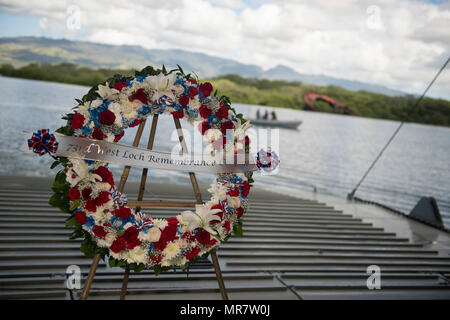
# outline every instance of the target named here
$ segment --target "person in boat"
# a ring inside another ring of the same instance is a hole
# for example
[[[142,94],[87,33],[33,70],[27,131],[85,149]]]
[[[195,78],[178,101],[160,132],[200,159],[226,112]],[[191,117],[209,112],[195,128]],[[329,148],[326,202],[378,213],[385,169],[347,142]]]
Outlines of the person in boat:
[[[256,116],[257,119],[260,119],[261,118],[260,109],[257,109]]]
[[[263,116],[263,120],[268,120],[269,115],[267,110],[266,110]]]
[[[272,111],[271,114],[271,120],[277,120],[277,117],[275,111]]]

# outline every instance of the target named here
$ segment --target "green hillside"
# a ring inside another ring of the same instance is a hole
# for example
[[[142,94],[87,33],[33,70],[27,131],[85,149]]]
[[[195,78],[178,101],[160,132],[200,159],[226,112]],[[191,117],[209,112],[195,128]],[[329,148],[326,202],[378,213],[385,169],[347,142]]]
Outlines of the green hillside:
[[[273,80],[250,78],[246,78],[236,75],[227,75],[209,79],[220,94],[229,96],[232,101],[238,103],[262,105],[303,110],[306,106],[303,97],[306,92],[315,92],[329,96],[352,109],[358,116],[396,120],[402,120],[418,98],[411,95],[393,97],[381,94],[363,91],[354,92],[335,86],[318,86],[292,81]],[[73,64],[66,63],[57,65],[41,64],[32,63],[26,66],[16,68],[10,65],[5,64],[0,67],[0,74],[6,76],[93,86],[118,73],[126,75],[133,75],[135,70],[115,69],[80,67]],[[413,114],[409,116],[409,121],[413,122],[446,126],[450,126],[450,101],[439,99],[425,98]],[[325,112],[335,113],[336,111],[324,102],[316,101],[316,105],[319,110]]]

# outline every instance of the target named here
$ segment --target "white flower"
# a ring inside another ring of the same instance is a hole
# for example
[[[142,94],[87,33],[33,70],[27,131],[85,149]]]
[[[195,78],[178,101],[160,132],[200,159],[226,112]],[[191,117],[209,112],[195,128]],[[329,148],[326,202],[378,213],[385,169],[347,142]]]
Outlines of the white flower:
[[[158,242],[160,238],[161,234],[161,230],[157,227],[153,227],[149,229],[151,230],[147,230],[147,232],[140,232],[138,238],[142,241],[154,242]]]
[[[115,235],[111,233],[108,233],[105,237],[104,239],[96,238],[97,242],[97,244],[101,247],[106,247],[106,248],[110,247],[115,239]]]
[[[228,196],[228,203],[231,207],[236,208],[240,207],[241,203],[240,198],[238,197],[232,197]]]
[[[123,101],[121,105],[123,114],[126,119],[130,120],[135,119],[138,115],[137,110],[142,104],[140,101],[136,100],[135,100],[131,102],[129,101]]]
[[[180,249],[179,245],[175,242],[169,242],[163,252],[163,255],[164,253],[166,259],[171,259],[175,257],[180,253]]]
[[[204,205],[196,205],[196,212],[189,211],[185,211],[181,213],[184,222],[188,222],[186,226],[189,231],[192,231],[200,227],[212,234],[216,234],[216,231],[211,228],[210,222],[214,221],[218,221],[222,220],[215,214],[222,212],[220,209],[212,209],[208,206]]]
[[[104,99],[107,100],[114,100],[118,98],[119,92],[118,90],[109,87],[108,83],[105,84],[107,85],[98,85],[98,90],[95,91]]]
[[[205,142],[209,142],[208,143],[219,139],[222,138],[222,133],[220,130],[213,128],[211,128],[205,133],[204,138]]]
[[[104,140],[108,142],[113,142],[115,138],[115,135],[110,133],[108,133],[107,132],[106,137]]]
[[[122,126],[122,121],[121,108],[122,108],[120,103],[114,102],[115,103],[111,103],[108,107],[109,110],[114,113],[115,117],[115,119],[114,124],[120,127]]]
[[[67,172],[66,177],[66,181],[72,186],[74,186],[84,179],[87,183],[91,181],[94,182],[96,178],[97,179],[101,180],[101,177],[96,174],[93,174],[89,173],[89,168],[85,161],[81,159],[71,158],[69,158],[69,160],[72,165],[72,166]]]
[[[154,226],[158,227],[156,228],[164,229],[168,224],[168,222],[164,219],[152,219]]]
[[[225,200],[227,197],[227,189],[223,184],[217,183],[213,183],[209,189],[208,188],[208,192],[209,192],[219,200]]]
[[[189,109],[191,110],[195,110],[199,109],[201,105],[200,106],[199,100],[195,98],[196,99],[190,99],[188,105]]]
[[[154,76],[148,76],[144,81],[152,88],[156,90],[153,94],[152,99],[154,102],[163,96],[166,96],[174,101],[176,98],[172,91],[176,89],[175,83],[176,79],[176,75],[177,74],[173,73],[167,76],[162,73]]]
[[[135,263],[143,263],[146,261],[147,255],[147,250],[144,249],[140,246],[136,246],[136,247],[131,250],[130,249],[129,255],[128,262]]]
[[[101,105],[103,104],[103,100],[101,99],[97,99],[92,101],[89,103],[89,108],[91,109],[95,109]]]

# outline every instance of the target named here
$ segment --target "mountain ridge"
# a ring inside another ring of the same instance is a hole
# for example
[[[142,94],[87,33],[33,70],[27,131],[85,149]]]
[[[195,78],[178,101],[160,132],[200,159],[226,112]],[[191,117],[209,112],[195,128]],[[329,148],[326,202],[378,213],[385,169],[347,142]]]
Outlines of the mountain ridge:
[[[147,49],[137,45],[113,45],[64,39],[55,39],[43,37],[0,37],[0,64],[11,64],[15,66],[22,66],[32,62],[53,64],[60,63],[74,63],[84,66],[98,68],[102,67],[109,68],[139,69],[147,65],[160,66],[164,64],[168,67],[174,67],[178,64],[182,66],[185,71],[195,70],[198,76],[202,78],[211,78],[229,74],[237,74],[241,76],[262,79],[296,81],[324,86],[331,85],[338,86],[353,91],[366,91],[395,96],[405,95],[406,93],[379,85],[321,75],[304,74],[284,65],[278,65],[265,71],[257,65],[241,63],[237,61],[213,56],[203,53],[189,51],[181,49]]]

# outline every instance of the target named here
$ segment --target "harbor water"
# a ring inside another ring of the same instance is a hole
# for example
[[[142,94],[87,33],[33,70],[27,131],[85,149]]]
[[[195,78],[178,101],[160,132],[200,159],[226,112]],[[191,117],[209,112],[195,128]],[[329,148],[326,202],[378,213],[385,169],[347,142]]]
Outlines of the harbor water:
[[[234,104],[233,106],[247,118],[255,118],[258,107],[263,114],[266,109],[276,112],[279,120],[303,120],[301,126],[296,130],[279,128],[280,145],[278,154],[281,160],[278,175],[265,175],[255,174],[255,186],[268,190],[295,196],[301,190],[315,191],[344,197],[352,190],[399,124],[395,121],[391,121],[296,110]],[[382,203],[408,214],[422,196],[433,196],[437,201],[446,226],[450,229],[450,128],[407,123],[402,129],[356,193],[357,197]],[[48,128],[53,131],[66,122],[60,118],[76,105],[75,98],[80,98],[88,91],[87,87],[38,81],[0,77],[1,92],[0,97],[0,175],[36,176],[47,177],[54,175],[57,171],[48,169],[53,159],[17,152],[23,141],[22,131]],[[174,126],[171,117],[161,117],[158,126],[154,150],[170,151],[177,142],[176,137],[172,136]],[[189,176],[182,172],[150,170],[149,178],[156,182],[189,184]],[[131,145],[137,128],[129,128],[120,143]],[[211,174],[199,174],[198,179],[204,183],[210,183],[215,177]],[[129,178],[135,181],[139,180],[141,169],[133,169]],[[150,129],[147,125],[140,147],[145,148]],[[121,168],[112,166],[113,171],[119,175]],[[193,131],[187,124],[183,124],[185,129]]]

